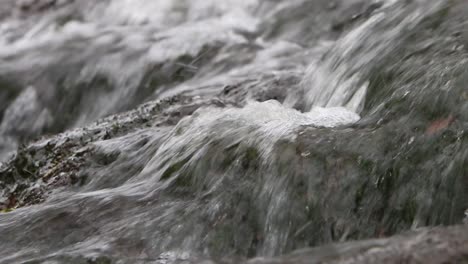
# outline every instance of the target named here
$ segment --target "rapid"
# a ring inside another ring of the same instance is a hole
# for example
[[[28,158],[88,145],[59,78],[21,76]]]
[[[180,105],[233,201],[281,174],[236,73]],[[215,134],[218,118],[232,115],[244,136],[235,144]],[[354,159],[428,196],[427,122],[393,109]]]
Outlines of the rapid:
[[[152,0],[40,0],[20,1],[0,0],[0,185],[0,263],[202,263],[237,263],[254,258],[274,258],[301,249],[333,243],[385,237],[422,227],[460,224],[468,207],[468,91],[466,86],[468,59],[468,2],[436,0]]]

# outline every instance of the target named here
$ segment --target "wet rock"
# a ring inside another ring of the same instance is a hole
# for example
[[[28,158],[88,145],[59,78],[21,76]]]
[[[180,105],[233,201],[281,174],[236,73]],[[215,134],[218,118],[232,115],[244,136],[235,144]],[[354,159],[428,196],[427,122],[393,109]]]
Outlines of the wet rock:
[[[466,255],[466,226],[453,226],[463,221],[467,200],[466,166],[468,158],[465,87],[467,53],[459,47],[464,41],[459,33],[467,18],[460,8],[446,8],[447,2],[401,1],[382,6],[374,1],[339,1],[332,7],[329,1],[268,1],[244,10],[240,1],[186,3],[188,10],[181,10],[185,2],[179,2],[177,18],[156,17],[160,9],[147,13],[138,2],[119,2],[128,9],[106,9],[106,5],[92,4],[65,20],[57,19],[51,4],[36,16],[20,18],[19,27],[38,39],[25,48],[6,41],[0,75],[21,80],[19,85],[1,86],[1,108],[5,131],[26,143],[0,167],[0,262],[93,263],[198,263],[208,258],[207,263],[338,263],[463,262]],[[35,116],[44,109],[49,109],[53,125]],[[31,141],[31,137],[48,132],[53,134]],[[335,32],[329,30],[335,18],[339,18]],[[131,7],[136,8],[143,17],[133,17]],[[100,7],[119,18],[112,20]],[[324,101],[311,99],[324,94]],[[161,13],[171,13],[171,5]],[[427,226],[410,233],[401,232]],[[34,83],[34,90],[23,89]],[[31,33],[30,24],[38,25]],[[358,115],[342,107],[352,108]]]
[[[393,264],[405,262],[406,263],[428,263],[432,264],[453,263],[463,263],[467,261],[468,245],[467,226],[454,226],[456,227],[428,229],[415,231],[402,235],[386,239],[365,241],[359,241],[342,244],[338,244],[307,250],[302,250],[283,257],[272,259],[264,259],[260,258],[245,262],[251,264],[298,263],[350,263],[374,263]]]

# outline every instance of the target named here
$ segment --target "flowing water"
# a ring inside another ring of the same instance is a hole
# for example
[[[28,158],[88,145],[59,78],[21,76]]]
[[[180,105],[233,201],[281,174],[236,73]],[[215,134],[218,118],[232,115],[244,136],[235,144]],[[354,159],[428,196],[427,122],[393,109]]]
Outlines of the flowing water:
[[[274,257],[300,249],[336,242],[389,236],[415,227],[459,224],[468,205],[467,159],[468,91],[466,87],[468,59],[468,4],[461,0],[291,0],[150,0],[62,0],[1,1],[0,14],[0,161],[5,162],[0,171],[0,263],[198,263],[205,259],[237,263],[253,257]]]

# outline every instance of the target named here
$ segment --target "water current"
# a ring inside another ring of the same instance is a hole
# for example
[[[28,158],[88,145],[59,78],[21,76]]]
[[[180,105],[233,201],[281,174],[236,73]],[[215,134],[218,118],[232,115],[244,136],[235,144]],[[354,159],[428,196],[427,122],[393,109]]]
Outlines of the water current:
[[[468,204],[467,158],[468,94],[466,87],[468,59],[468,4],[461,0],[285,0],[34,0],[24,1],[0,0],[0,163],[0,263],[199,263],[205,261],[235,263],[256,257],[276,257],[296,250],[338,242],[384,237],[419,227],[460,224]]]

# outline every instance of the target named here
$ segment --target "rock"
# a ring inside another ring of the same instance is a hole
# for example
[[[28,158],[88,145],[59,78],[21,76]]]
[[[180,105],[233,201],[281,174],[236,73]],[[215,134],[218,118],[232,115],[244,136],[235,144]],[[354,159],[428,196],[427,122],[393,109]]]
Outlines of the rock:
[[[13,18],[18,24],[19,43],[5,41],[6,51],[0,54],[0,107],[4,142],[22,146],[0,167],[0,263],[202,263],[328,263],[434,263],[467,262],[467,228],[461,225],[466,207],[468,149],[465,94],[468,53],[459,47],[463,35],[452,36],[468,20],[460,8],[445,9],[446,5],[466,5],[466,1],[397,1],[392,5],[368,0],[330,1],[257,1],[179,1],[176,17],[171,17],[171,1],[154,1],[169,5],[152,10],[141,1],[74,1],[74,8],[55,8],[59,1],[27,1],[27,15]],[[310,90],[325,94],[330,88],[335,89],[329,103],[318,109],[307,95]],[[328,27],[338,18],[335,32]],[[4,80],[19,80],[12,85]]]
[[[320,263],[339,264],[363,264],[380,263],[384,264],[413,263],[441,264],[446,263],[464,263],[468,262],[468,226],[455,226],[447,228],[442,228],[424,229],[385,239],[376,240],[358,241],[341,244],[337,244],[311,249],[305,249],[289,255],[277,258],[260,258],[247,261],[246,264],[287,264],[291,263],[299,264],[303,263],[312,264]]]

